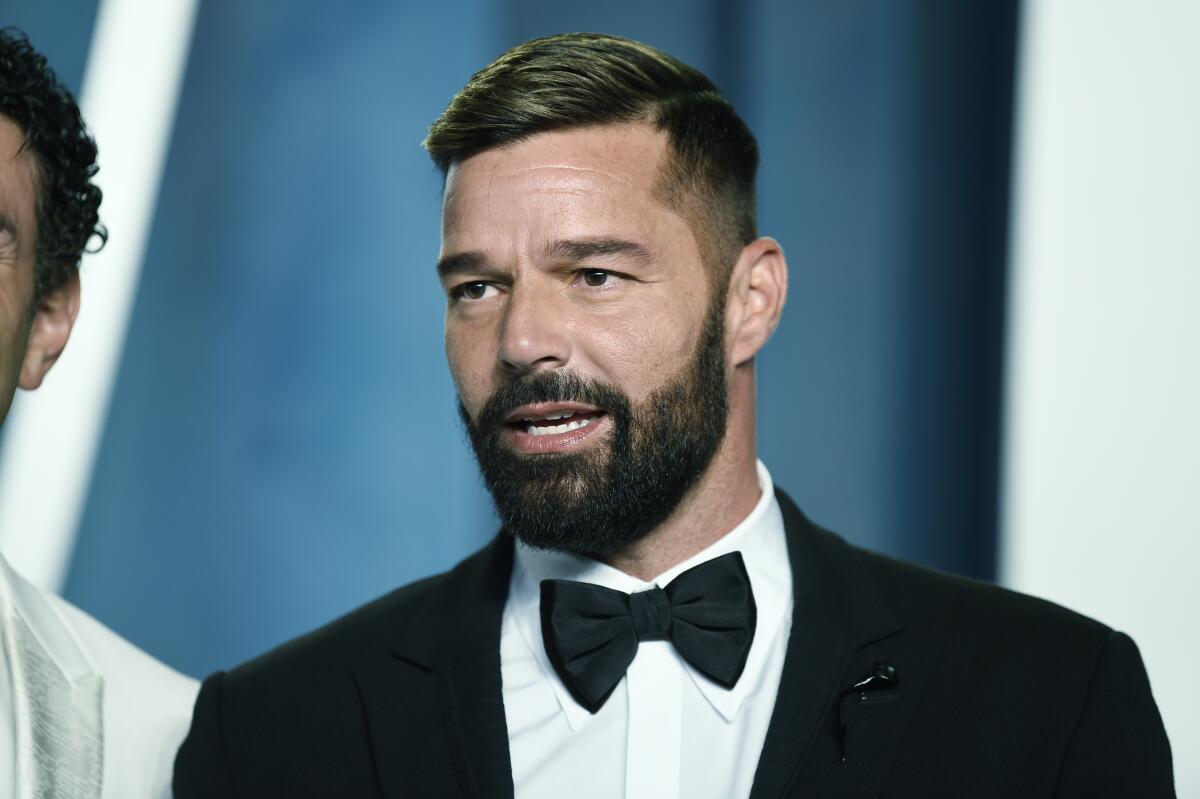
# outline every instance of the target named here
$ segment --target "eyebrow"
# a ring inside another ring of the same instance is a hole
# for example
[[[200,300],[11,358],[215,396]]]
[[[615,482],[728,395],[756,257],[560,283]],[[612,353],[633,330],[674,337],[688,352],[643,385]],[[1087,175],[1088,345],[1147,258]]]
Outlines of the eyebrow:
[[[547,256],[576,260],[585,260],[589,258],[616,255],[626,256],[639,263],[648,263],[654,259],[649,249],[642,245],[634,242],[615,238],[602,237],[598,238],[559,240],[552,242],[547,246],[545,252]]]
[[[567,259],[575,261],[614,255],[626,256],[639,263],[648,263],[653,260],[652,252],[646,247],[635,242],[609,237],[557,240],[548,244],[544,251],[546,257]],[[466,273],[476,273],[486,270],[488,266],[486,257],[481,251],[466,251],[445,256],[438,260],[436,268],[439,278],[444,280],[451,276]]]
[[[442,257],[437,263],[437,275],[443,280],[452,275],[478,271],[486,265],[486,259],[483,253],[478,251],[467,251],[469,252],[457,253]]]

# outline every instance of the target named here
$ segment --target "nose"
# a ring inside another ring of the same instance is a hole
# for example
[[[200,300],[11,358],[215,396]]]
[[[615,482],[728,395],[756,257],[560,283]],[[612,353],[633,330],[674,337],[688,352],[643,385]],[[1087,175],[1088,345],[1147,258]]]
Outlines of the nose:
[[[565,366],[570,356],[570,318],[555,291],[549,287],[537,287],[529,282],[517,283],[512,287],[502,324],[498,354],[498,363],[501,369],[511,374],[522,374]]]

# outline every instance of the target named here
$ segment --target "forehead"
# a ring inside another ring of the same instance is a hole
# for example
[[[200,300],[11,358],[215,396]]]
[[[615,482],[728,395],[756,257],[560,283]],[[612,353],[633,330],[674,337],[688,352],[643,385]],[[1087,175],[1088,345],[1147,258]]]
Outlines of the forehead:
[[[14,233],[21,235],[32,234],[35,217],[38,172],[36,158],[30,150],[24,148],[24,133],[18,125],[6,116],[0,115],[0,225],[15,227]]]
[[[663,215],[675,216],[656,195],[662,161],[668,156],[667,134],[641,122],[581,127],[537,134],[521,141],[483,151],[451,167],[447,177],[443,208],[443,236],[451,238],[486,232],[495,225],[511,230],[515,225],[528,229],[545,225],[594,227],[605,222],[643,228],[661,223]]]

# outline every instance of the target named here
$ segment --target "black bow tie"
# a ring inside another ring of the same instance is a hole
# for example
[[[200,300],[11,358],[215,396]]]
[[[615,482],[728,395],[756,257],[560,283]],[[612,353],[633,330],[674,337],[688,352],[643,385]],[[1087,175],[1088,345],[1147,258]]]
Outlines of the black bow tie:
[[[756,608],[748,575],[740,552],[731,552],[683,572],[667,586],[631,594],[586,583],[563,580],[541,581],[541,615],[544,644],[550,661],[574,699],[593,714],[602,707],[634,659],[640,640],[669,640],[681,656],[697,670],[724,688],[732,688],[742,674],[755,632]]]

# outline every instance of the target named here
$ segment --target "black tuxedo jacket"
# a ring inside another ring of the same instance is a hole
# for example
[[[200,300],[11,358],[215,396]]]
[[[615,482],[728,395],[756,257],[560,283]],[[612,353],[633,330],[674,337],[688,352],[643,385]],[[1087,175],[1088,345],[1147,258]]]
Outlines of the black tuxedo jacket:
[[[1136,646],[1127,636],[1052,604],[988,585],[915,567],[858,549],[814,525],[780,492],[794,583],[794,616],[780,688],[754,782],[752,797],[1166,797],[1174,795],[1170,748]],[[499,658],[500,624],[512,568],[512,542],[502,536],[450,572],[412,584],[234,670],[208,677],[200,692],[190,733],[177,757],[174,784],[176,799],[203,797],[373,797],[513,797]],[[897,684],[863,694],[848,690],[878,664],[894,666]]]

